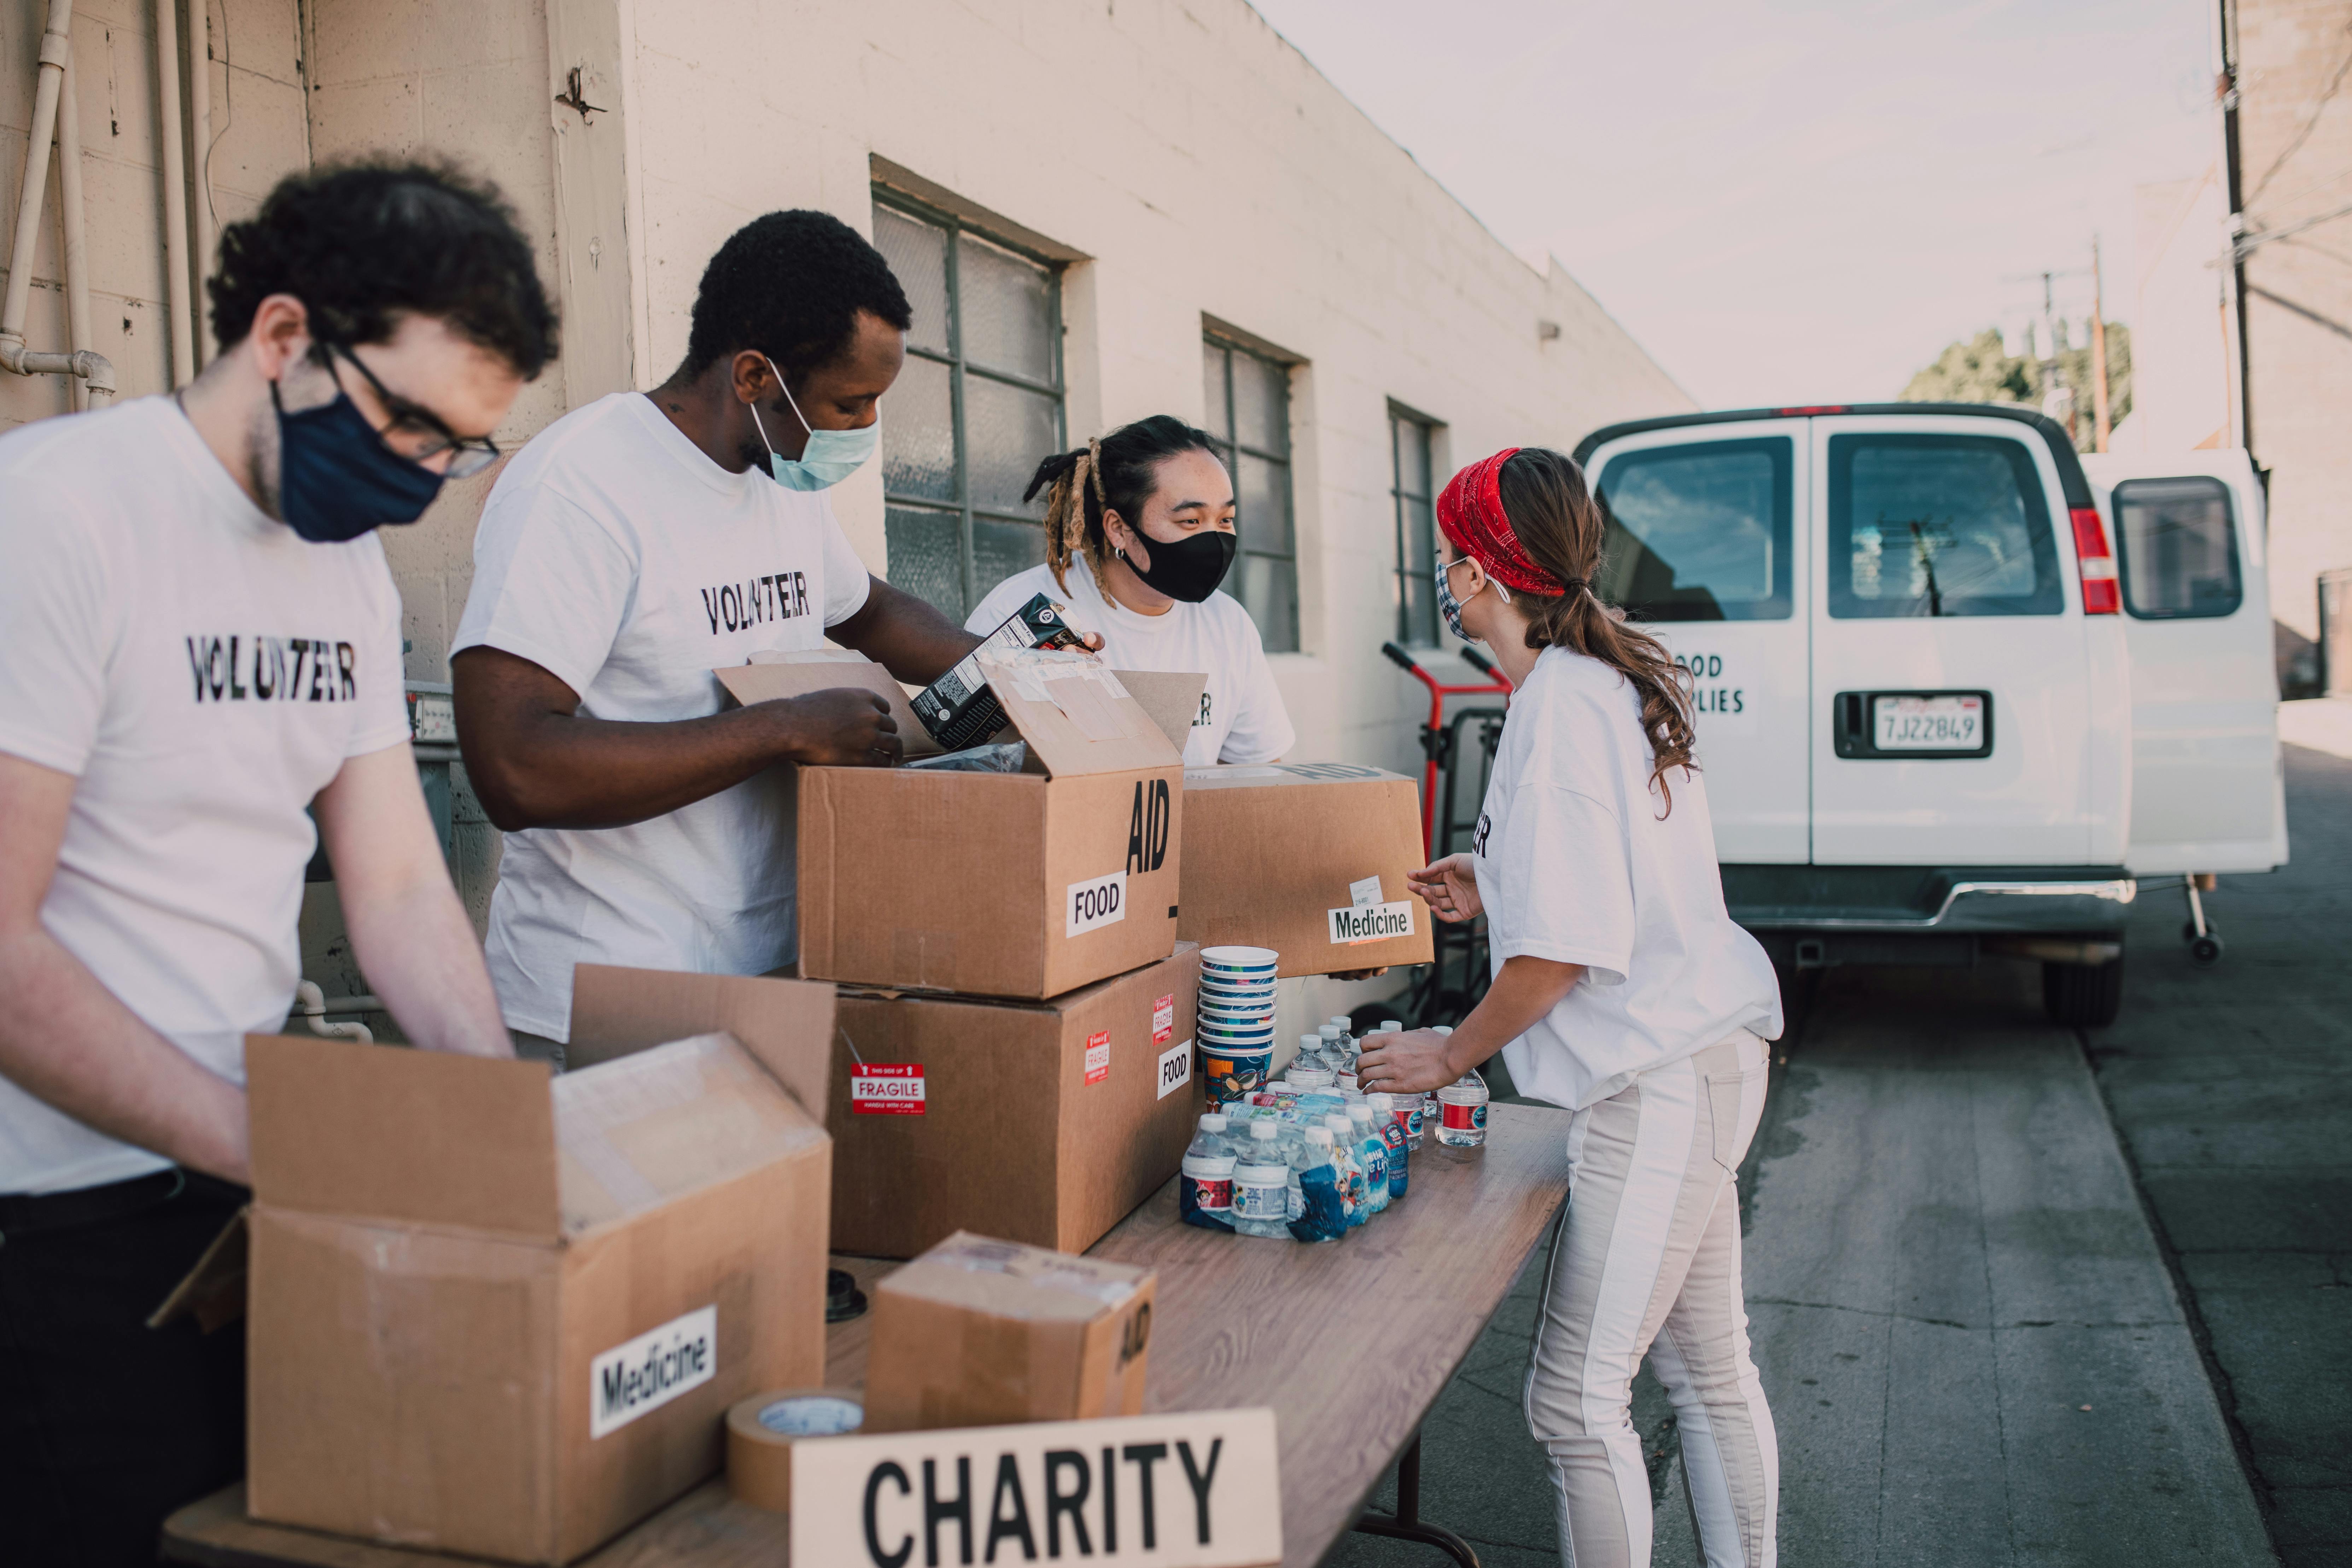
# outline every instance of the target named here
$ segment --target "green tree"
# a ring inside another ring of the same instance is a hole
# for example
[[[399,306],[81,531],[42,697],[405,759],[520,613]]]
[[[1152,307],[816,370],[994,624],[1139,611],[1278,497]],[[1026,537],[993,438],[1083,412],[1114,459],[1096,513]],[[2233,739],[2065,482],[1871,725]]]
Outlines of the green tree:
[[[1902,401],[1991,402],[2040,406],[2044,394],[2042,365],[2037,360],[2007,354],[1999,331],[1989,327],[1972,338],[1950,342],[1932,363],[1915,374],[1900,395]],[[2057,360],[2060,380],[2076,392],[2075,441],[2079,448],[2088,451],[2094,444],[2091,349],[2062,349]],[[2105,328],[2111,424],[2119,424],[2131,409],[2131,362],[2129,328],[2110,321]]]

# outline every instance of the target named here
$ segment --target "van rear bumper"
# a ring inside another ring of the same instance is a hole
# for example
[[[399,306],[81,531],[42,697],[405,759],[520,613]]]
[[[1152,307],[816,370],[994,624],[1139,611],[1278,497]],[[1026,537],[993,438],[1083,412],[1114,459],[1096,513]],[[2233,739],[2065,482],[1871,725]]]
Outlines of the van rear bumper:
[[[2137,882],[2120,867],[1953,868],[1726,864],[1720,868],[1727,903],[1733,921],[1754,932],[1843,931],[1897,934],[2114,936],[2122,932]]]

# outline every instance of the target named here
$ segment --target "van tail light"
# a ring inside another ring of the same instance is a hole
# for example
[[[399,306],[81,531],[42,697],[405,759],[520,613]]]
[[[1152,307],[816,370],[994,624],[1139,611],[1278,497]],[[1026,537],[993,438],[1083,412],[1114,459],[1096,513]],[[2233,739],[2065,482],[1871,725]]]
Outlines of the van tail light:
[[[2085,615],[2113,615],[2121,612],[2116,567],[2101,516],[2095,508],[2081,507],[2069,510],[2081,574],[2083,608]]]

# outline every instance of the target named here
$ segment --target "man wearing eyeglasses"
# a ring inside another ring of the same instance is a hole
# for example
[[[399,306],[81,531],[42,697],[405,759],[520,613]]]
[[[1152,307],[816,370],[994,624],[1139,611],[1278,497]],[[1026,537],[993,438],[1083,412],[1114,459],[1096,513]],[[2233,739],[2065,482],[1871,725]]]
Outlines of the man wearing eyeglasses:
[[[554,321],[525,240],[496,193],[442,169],[367,165],[293,177],[250,220],[227,226],[210,294],[219,355],[182,394],[25,426],[0,440],[0,1535],[12,1563],[150,1563],[167,1511],[234,1479],[243,1468],[243,1334],[143,1322],[242,1203],[248,1176],[242,1037],[281,1027],[300,972],[297,924],[306,863],[323,840],[356,956],[407,1037],[425,1048],[500,1057],[511,1051],[473,931],[446,874],[406,742],[400,603],[373,528],[415,521],[446,481],[496,458],[489,434],[554,352]]]

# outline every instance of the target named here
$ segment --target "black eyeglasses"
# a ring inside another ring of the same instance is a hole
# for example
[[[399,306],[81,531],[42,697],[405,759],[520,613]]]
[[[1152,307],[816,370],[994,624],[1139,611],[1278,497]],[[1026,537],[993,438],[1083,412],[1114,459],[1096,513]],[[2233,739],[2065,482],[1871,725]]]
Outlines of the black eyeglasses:
[[[396,429],[425,437],[418,448],[401,455],[420,464],[446,451],[454,454],[442,472],[446,479],[462,479],[480,472],[499,458],[501,449],[488,437],[459,437],[431,411],[394,393],[350,350],[340,344],[321,342],[319,346],[321,356],[339,355],[360,371],[392,417],[384,434]]]

